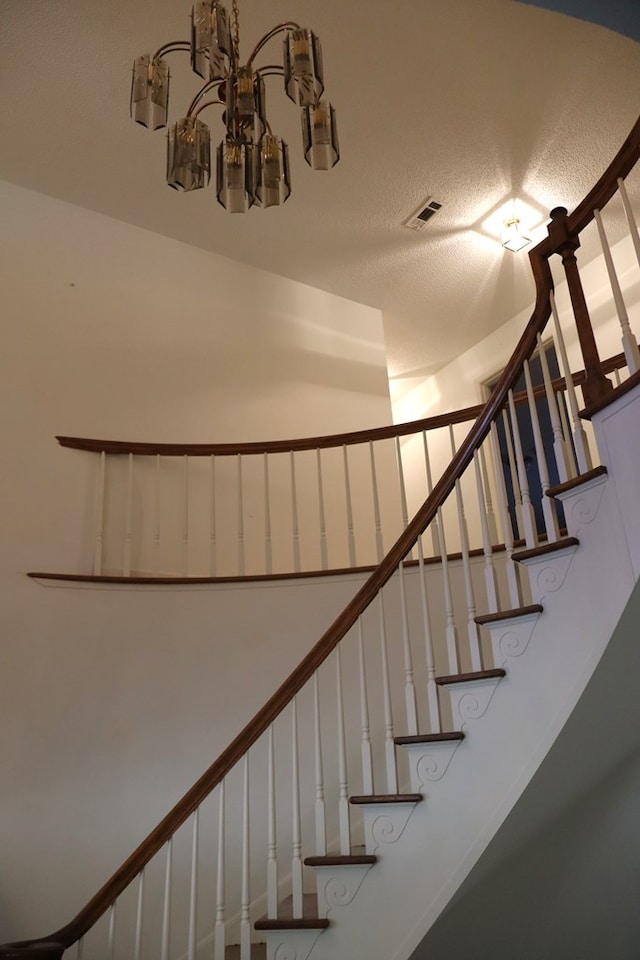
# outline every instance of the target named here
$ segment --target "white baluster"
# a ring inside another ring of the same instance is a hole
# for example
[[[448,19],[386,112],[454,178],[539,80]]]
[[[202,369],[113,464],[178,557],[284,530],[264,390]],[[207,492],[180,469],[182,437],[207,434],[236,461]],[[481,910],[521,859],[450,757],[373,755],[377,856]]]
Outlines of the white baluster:
[[[269,728],[268,741],[268,848],[267,871],[267,915],[269,919],[277,919],[278,884],[277,841],[276,796],[274,731],[272,723]]]
[[[300,795],[297,708],[297,700],[295,696],[292,701],[292,865],[291,869],[292,897],[292,914],[294,919],[301,919],[303,915],[303,890],[301,834]]]
[[[523,530],[522,507],[522,500],[512,440],[507,412],[505,407],[502,411],[503,428],[508,462],[514,500],[515,522],[516,528],[514,532],[516,537],[520,537]]]
[[[251,946],[250,899],[250,829],[249,796],[249,757],[247,752],[244,758],[244,777],[242,823],[242,846],[240,932],[241,960],[250,960]]]
[[[471,670],[476,671],[482,670],[482,655],[481,651],[478,626],[475,622],[476,610],[471,575],[469,552],[468,530],[460,480],[456,478],[455,485],[455,492],[461,550],[467,612],[467,632],[471,662]],[[455,456],[456,450],[453,426],[449,424],[450,441],[452,457]]]
[[[323,483],[321,457],[321,451],[318,447],[316,451],[317,467],[318,495],[319,511],[320,544],[321,566],[322,571],[328,569],[327,533],[326,526]]]
[[[345,483],[346,514],[347,518],[347,528],[349,559],[349,564],[352,568],[356,566],[356,555],[354,526],[352,504],[350,479],[347,446],[343,445],[343,459]]]
[[[123,562],[123,575],[127,577],[131,575],[132,534],[133,491],[133,454],[129,453],[128,458],[126,507],[125,526],[124,553]]]
[[[314,695],[315,759],[315,779],[316,783],[315,798],[315,820],[316,856],[326,856],[326,833],[325,800],[323,760],[321,730],[321,719],[319,695],[319,684],[318,673],[317,670],[313,677]]]
[[[160,574],[160,532],[161,524],[160,515],[161,511],[160,506],[161,468],[161,460],[160,455],[156,455],[155,460],[154,495],[153,543],[153,568],[156,574]]]
[[[164,891],[160,956],[160,960],[170,960],[171,934],[171,921],[172,867],[173,840],[170,838],[166,846],[165,878]]]
[[[102,574],[103,555],[104,543],[104,520],[105,498],[106,460],[106,455],[104,451],[101,451],[100,455],[97,492],[96,501],[96,532],[93,567],[93,573],[96,577]]]
[[[605,263],[622,333],[621,340],[625,357],[629,371],[632,375],[640,369],[640,353],[637,342],[631,330],[628,314],[620,286],[607,237],[604,228],[600,211],[595,209],[594,214],[598,230]]]
[[[382,561],[384,555],[379,496],[377,480],[373,442],[369,440],[372,491],[374,514],[375,533],[377,554],[378,563]]]
[[[300,541],[298,515],[296,476],[294,452],[290,451],[290,465],[291,487],[292,521],[293,565],[294,572],[299,572],[301,568],[300,553]]]
[[[441,564],[443,580],[443,592],[446,622],[445,632],[449,670],[451,675],[459,674],[459,659],[457,630],[454,615],[446,540],[442,511],[439,507],[437,514],[439,523],[439,538],[441,546]]]
[[[488,612],[495,612],[499,609],[496,572],[493,557],[493,553],[486,508],[479,453],[476,449],[474,453],[474,463],[477,493],[483,545],[485,582]]]
[[[226,892],[225,887],[225,782],[223,779],[220,784],[219,797],[217,862],[216,875],[216,911],[214,944],[215,942],[215,960],[224,960],[226,944],[225,909]]]
[[[570,461],[559,415],[557,398],[553,388],[546,351],[544,348],[540,334],[538,333],[537,340],[547,404],[550,416],[553,438],[553,444],[555,460],[558,472],[559,482],[564,483],[571,477]]]
[[[399,436],[395,438],[396,457],[398,472],[400,492],[402,521],[403,529],[407,528],[409,520],[405,479],[402,458],[400,441]]]
[[[514,546],[513,529],[507,501],[507,497],[500,448],[496,421],[491,424],[491,444],[495,467],[496,485],[498,500],[498,504],[505,545],[506,561],[506,572],[511,608],[518,609],[522,604],[520,585],[516,566],[513,560]]]
[[[572,479],[576,477],[577,473],[577,465],[571,435],[571,431],[568,418],[566,405],[563,392],[559,396],[556,394],[559,413],[563,435],[565,439],[565,448],[567,457],[568,475],[568,479]]]
[[[268,575],[272,573],[272,539],[271,516],[270,489],[268,454],[265,452],[263,456],[264,474],[264,500],[265,522],[265,571]]]
[[[416,735],[418,731],[417,705],[409,626],[404,574],[404,565],[401,561],[399,568],[400,608],[402,629],[405,675],[405,695],[406,713],[407,735]]]
[[[216,525],[216,459],[212,453],[209,463],[211,464],[211,494],[209,510],[209,575],[215,578],[218,568],[218,533]]]
[[[347,767],[346,754],[346,745],[341,661],[340,645],[336,649],[336,672],[337,708],[338,763],[339,797],[339,825],[340,851],[341,855],[349,855],[351,851]]]
[[[623,204],[627,221],[637,257],[638,263],[640,266],[640,236],[635,218],[629,199],[625,184],[623,179],[619,178],[617,182],[620,194]]]
[[[381,671],[384,713],[385,747],[386,774],[387,792],[391,794],[397,794],[398,790],[397,779],[396,754],[395,748],[390,681],[389,672],[384,607],[382,593],[378,592],[378,602],[380,641]]]
[[[409,520],[407,496],[401,446],[399,437],[395,437],[396,454],[401,502],[401,512],[403,529],[407,528]],[[407,556],[406,559],[413,559],[413,549]]]
[[[362,625],[361,617],[358,622],[358,641],[359,663],[360,694],[361,730],[362,778],[362,787],[363,795],[373,795],[372,751],[371,746],[366,671]]]
[[[138,876],[138,890],[136,914],[136,921],[134,945],[134,960],[141,960],[142,947],[143,927],[144,888],[144,868]]]
[[[418,550],[418,559],[420,579],[421,605],[421,612],[425,644],[427,675],[427,700],[430,724],[430,732],[436,733],[441,731],[441,724],[437,686],[435,682],[436,671],[430,619],[428,605],[426,583],[426,572],[421,538],[418,538],[417,544]]]
[[[587,438],[579,412],[576,392],[571,370],[568,361],[565,343],[561,327],[554,293],[550,292],[550,300],[558,349],[560,354],[561,368],[566,383],[567,395],[571,417],[574,443],[578,465],[579,473],[585,473],[592,469],[592,460]]]
[[[430,458],[428,448],[428,443],[427,432],[423,430],[423,444],[428,496],[432,494],[433,486]],[[430,525],[433,549],[433,555],[438,556],[440,552],[439,527],[439,521],[436,515]]]
[[[215,456],[211,454],[210,461],[210,576],[215,577],[217,574],[217,536],[216,513],[216,482],[215,475],[216,469]]]
[[[493,545],[498,543],[497,523],[493,507],[492,494],[492,486],[490,479],[485,453],[484,443],[480,448],[480,461],[485,494],[486,516],[490,543]]]
[[[197,947],[197,907],[198,885],[198,845],[199,823],[199,809],[195,809],[193,816],[191,865],[190,878],[189,907],[188,934],[188,950],[187,952],[188,960],[195,960]]]
[[[114,960],[115,954],[116,922],[116,902],[114,902],[109,909],[108,929],[107,952],[106,960]]]
[[[83,960],[84,954],[84,937],[80,937],[76,944],[76,960]]]
[[[556,511],[555,501],[546,495],[550,487],[550,482],[547,462],[536,403],[534,395],[529,362],[525,359],[524,366],[524,371],[529,411],[532,423],[533,432],[537,463],[541,486],[541,504],[548,540],[555,542],[559,537],[559,530]]]
[[[522,523],[526,546],[533,549],[538,543],[534,511],[532,505],[521,442],[520,435],[513,394],[513,390],[509,390],[509,406],[511,418],[511,422],[517,469],[517,473],[522,501]]]
[[[184,467],[183,478],[183,524],[182,551],[183,557],[182,562],[183,576],[189,577],[189,523],[190,503],[189,480],[189,460],[188,455],[184,455],[183,460]]]
[[[237,518],[238,534],[238,572],[241,577],[245,574],[245,554],[244,531],[244,508],[242,456],[238,453],[237,458],[237,500],[238,514]]]
[[[620,369],[616,368],[613,373],[615,381],[615,386],[620,386],[621,382]]]

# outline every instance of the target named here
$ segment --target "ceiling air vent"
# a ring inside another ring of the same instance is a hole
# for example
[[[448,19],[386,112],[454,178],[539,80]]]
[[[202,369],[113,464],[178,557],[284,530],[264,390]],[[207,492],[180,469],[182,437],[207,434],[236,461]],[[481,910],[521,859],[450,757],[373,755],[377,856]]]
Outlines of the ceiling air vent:
[[[442,204],[430,197],[427,197],[416,211],[413,212],[403,223],[404,226],[417,231],[422,230],[431,219],[440,211]]]

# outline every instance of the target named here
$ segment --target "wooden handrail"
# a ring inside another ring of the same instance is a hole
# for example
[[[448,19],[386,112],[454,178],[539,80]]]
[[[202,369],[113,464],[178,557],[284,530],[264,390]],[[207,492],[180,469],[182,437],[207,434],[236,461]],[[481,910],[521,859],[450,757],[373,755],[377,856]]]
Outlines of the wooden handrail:
[[[551,314],[550,292],[554,288],[548,259],[556,251],[548,238],[535,247],[529,254],[536,290],[536,300],[533,312],[507,367],[447,469],[407,527],[369,578],[320,639],[263,707],[184,796],[71,922],[41,941],[51,941],[69,946],[85,934],[144,867],[269,727],[332,652],[392,576],[418,539],[432,521],[489,431],[491,424],[520,375],[524,362],[535,351],[537,335],[542,333]],[[593,215],[586,211],[585,204],[600,206],[613,195],[618,178],[627,174],[640,155],[640,118],[615,159],[570,220],[575,227],[582,229]],[[38,941],[24,941],[27,946]]]
[[[534,311],[509,365],[505,370],[491,396],[449,466],[415,516],[365,583],[316,644],[274,694],[217,759],[72,921],[45,939],[64,943],[69,946],[86,933],[145,866],[270,726],[336,647],[389,580],[427,527],[465,469],[472,460],[474,451],[487,435],[492,421],[506,400],[507,394],[519,376],[524,360],[535,350],[537,334],[542,331],[551,313],[549,295],[552,288],[551,272],[546,260],[531,254],[537,293]]]
[[[410,435],[475,420],[483,411],[484,405],[479,404],[435,416],[388,426],[347,433],[276,441],[233,443],[162,443],[110,440],[64,436],[56,436],[56,440],[63,447],[91,452],[103,452],[110,455],[163,456],[188,456],[192,457],[254,455],[304,451],[337,447]],[[603,372],[609,373],[626,365],[625,353],[620,353],[602,362]],[[552,381],[553,390],[560,393],[566,389],[566,380],[561,377]],[[581,385],[585,379],[585,370],[572,374],[573,385]],[[515,405],[528,403],[526,391],[514,394]],[[545,386],[534,387],[534,397],[545,397]]]

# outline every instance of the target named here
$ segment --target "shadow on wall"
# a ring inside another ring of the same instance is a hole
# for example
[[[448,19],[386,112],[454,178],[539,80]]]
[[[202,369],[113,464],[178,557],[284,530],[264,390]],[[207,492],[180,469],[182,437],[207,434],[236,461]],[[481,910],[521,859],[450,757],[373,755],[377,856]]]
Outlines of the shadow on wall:
[[[518,0],[518,2],[529,4],[601,25],[640,42],[640,6],[627,0]]]
[[[635,825],[640,794],[640,704],[633,686],[623,678],[634,675],[640,666],[636,627],[640,613],[640,589],[637,585],[595,673],[560,736],[508,818],[450,904],[412,956],[412,960],[457,960],[471,956],[478,960],[608,960],[636,960],[640,943],[640,924],[636,893],[640,879],[640,841]]]

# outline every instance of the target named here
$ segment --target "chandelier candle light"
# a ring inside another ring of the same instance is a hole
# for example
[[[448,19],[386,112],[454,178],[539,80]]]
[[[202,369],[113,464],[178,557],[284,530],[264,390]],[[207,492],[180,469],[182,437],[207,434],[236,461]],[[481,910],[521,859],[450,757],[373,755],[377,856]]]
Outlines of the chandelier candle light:
[[[217,200],[231,213],[245,212],[253,205],[268,207],[283,204],[291,194],[287,143],[273,133],[266,116],[264,78],[275,75],[283,76],[286,94],[301,107],[304,157],[314,170],[328,170],[340,160],[334,110],[328,101],[321,99],[324,91],[321,46],[315,34],[291,21],[276,25],[258,41],[244,66],[239,58],[239,14],[237,0],[233,0],[231,22],[226,8],[217,0],[204,0],[193,5],[191,17],[191,41],[173,41],[162,46],[153,56],[143,55],[134,61],[131,97],[131,117],[144,126],[155,130],[167,125],[170,74],[165,56],[176,51],[189,51],[193,71],[204,80],[184,116],[169,127],[167,139],[167,183],[176,190],[189,191],[202,188],[209,183],[211,168],[211,145],[209,128],[198,116],[207,106],[222,105],[226,134],[217,149]],[[279,34],[285,34],[283,65],[270,64],[257,69],[253,62],[266,44]]]

